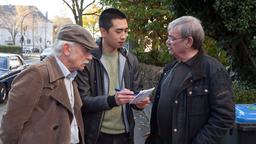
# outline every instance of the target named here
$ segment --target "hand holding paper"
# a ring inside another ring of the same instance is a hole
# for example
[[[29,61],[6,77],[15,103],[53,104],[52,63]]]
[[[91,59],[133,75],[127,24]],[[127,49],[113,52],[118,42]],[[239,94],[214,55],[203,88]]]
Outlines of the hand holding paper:
[[[115,98],[117,105],[120,105],[128,103],[132,100],[134,99],[134,95],[133,91],[132,91],[128,89],[124,89],[120,90],[116,89],[115,88],[116,92]]]
[[[130,104],[136,104],[145,99],[150,95],[151,95],[151,94],[155,88],[153,86],[153,88],[140,91],[137,95],[136,94],[134,98],[131,102],[130,100]]]

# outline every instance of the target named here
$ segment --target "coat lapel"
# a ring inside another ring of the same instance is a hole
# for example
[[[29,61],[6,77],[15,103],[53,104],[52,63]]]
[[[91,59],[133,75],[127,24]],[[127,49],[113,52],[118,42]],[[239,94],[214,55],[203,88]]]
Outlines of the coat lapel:
[[[80,98],[79,92],[77,87],[77,83],[74,81],[73,82],[74,97],[74,113],[76,117],[77,115],[80,110],[82,106],[82,102]]]
[[[54,56],[51,56],[46,59],[47,68],[49,73],[49,79],[50,83],[56,83],[55,91],[54,89],[52,92],[51,97],[57,101],[58,103],[62,105],[72,114],[72,110],[71,106],[66,89],[64,81],[64,76]]]
[[[72,110],[70,102],[68,96],[64,82],[64,80],[61,80],[53,92],[52,91],[51,97],[56,100],[56,101],[62,105],[72,114]]]

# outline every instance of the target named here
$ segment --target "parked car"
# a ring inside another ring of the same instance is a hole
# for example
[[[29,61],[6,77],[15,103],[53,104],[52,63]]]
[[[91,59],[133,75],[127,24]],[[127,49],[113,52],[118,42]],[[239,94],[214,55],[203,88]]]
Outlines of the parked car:
[[[25,46],[27,47],[24,46],[22,50],[23,53],[32,53],[33,51],[33,47],[31,46]]]
[[[7,95],[11,87],[11,84],[14,78],[24,69],[28,66],[24,61],[22,57],[20,55],[16,54],[4,53],[0,53],[0,103],[1,103],[7,100]]]
[[[53,49],[49,47],[50,48],[45,48],[41,54],[40,55],[40,61],[41,61],[45,58],[53,53]]]

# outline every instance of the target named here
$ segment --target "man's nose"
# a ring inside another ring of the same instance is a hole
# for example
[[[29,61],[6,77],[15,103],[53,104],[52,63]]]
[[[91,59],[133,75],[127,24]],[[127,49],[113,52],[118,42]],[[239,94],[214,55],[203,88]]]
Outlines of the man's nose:
[[[86,57],[88,60],[92,60],[92,55],[93,54],[89,53],[88,54]]]
[[[170,45],[170,41],[167,39],[166,41],[166,45],[169,46]]]
[[[126,39],[128,37],[128,33],[124,32],[121,34],[121,39]]]

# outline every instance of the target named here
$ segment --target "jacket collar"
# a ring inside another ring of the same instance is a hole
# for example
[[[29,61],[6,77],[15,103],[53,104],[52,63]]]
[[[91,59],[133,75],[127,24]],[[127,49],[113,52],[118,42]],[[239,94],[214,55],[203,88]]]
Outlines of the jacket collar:
[[[94,58],[99,59],[102,57],[102,38],[98,38],[100,39],[96,42],[98,44],[99,48],[97,49],[91,50],[91,52]],[[127,49],[123,47],[123,48],[118,49],[118,50],[125,58],[128,54],[128,53]]]
[[[69,110],[70,114],[72,114],[72,110],[73,111],[69,101],[67,92],[65,91],[66,87],[65,86],[64,81],[61,81],[55,88],[54,92],[53,90],[51,96],[57,101]],[[45,59],[47,61],[46,63],[49,74],[50,79],[50,83],[53,83],[58,80],[64,78],[64,75],[59,66],[54,56],[51,56]],[[77,115],[79,111],[82,106],[82,103],[80,99],[79,93],[77,87],[77,85],[75,81],[73,81],[74,97],[75,102],[74,107],[74,114]]]
[[[46,64],[49,74],[50,79],[50,83],[54,82],[55,81],[64,77],[65,77],[56,60],[54,56],[51,56],[49,57],[45,60],[49,62],[46,62]]]
[[[203,62],[202,64],[204,53],[203,51],[199,51],[191,60],[192,61],[189,61],[188,65],[190,65],[192,70],[193,79],[195,80],[200,79],[204,77],[206,77],[206,75],[203,68]]]
[[[203,51],[199,51],[198,53],[187,62],[185,63],[191,68],[192,74],[192,78],[194,81],[200,79],[204,77],[206,77],[206,76],[203,69],[202,61],[204,54],[204,52]],[[168,71],[175,66],[176,63],[178,63],[178,60],[175,60],[171,65],[167,65],[165,69],[164,70],[164,71]]]

